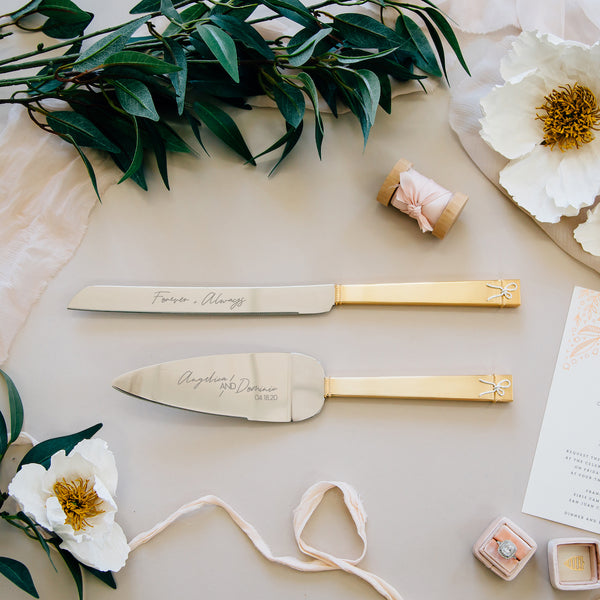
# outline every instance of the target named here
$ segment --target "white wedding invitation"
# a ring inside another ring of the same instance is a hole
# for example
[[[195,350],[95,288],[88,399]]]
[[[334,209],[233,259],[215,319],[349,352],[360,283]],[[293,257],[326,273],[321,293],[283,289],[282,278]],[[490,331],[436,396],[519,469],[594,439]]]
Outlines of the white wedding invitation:
[[[544,417],[523,506],[523,512],[600,534],[600,292],[576,287],[573,294]]]

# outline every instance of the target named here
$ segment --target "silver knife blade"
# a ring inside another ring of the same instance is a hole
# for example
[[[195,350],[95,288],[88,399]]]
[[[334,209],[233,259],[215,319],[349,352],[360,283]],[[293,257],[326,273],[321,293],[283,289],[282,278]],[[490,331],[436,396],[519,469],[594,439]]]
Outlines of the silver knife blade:
[[[263,287],[185,287],[165,286],[161,287],[147,286],[89,286],[77,293],[68,305],[69,309],[83,310],[146,313],[207,314],[311,314],[328,312],[335,305],[335,284],[324,284],[322,285]]]
[[[253,421],[287,422],[304,420],[320,412],[324,402],[324,372],[319,362],[309,356],[293,353],[250,353],[206,356],[173,361],[146,367],[123,374],[113,382],[113,387],[138,397],[158,403],[194,411],[220,415],[242,417]]]

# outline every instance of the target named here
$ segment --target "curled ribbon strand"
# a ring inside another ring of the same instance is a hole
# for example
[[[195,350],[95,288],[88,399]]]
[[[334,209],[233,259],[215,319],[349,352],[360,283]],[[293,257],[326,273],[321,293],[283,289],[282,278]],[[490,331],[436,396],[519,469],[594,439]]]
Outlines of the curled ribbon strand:
[[[501,298],[512,299],[512,292],[517,290],[518,286],[516,282],[509,282],[506,286],[502,286],[491,284],[486,284],[487,287],[497,289],[501,291],[487,298],[487,301],[490,301],[496,298]]]
[[[504,396],[505,392],[504,390],[510,388],[511,384],[510,380],[506,379],[503,379],[497,383],[493,381],[488,381],[481,379],[479,379],[480,382],[492,386],[492,388],[483,392],[479,394],[479,398],[480,397],[486,394],[497,394],[502,397]]]
[[[424,176],[413,169],[400,173],[399,183],[391,200],[391,204],[417,221],[422,232],[433,231],[435,224],[422,212],[424,207],[438,200],[444,200],[444,207],[452,196],[452,192],[445,189],[431,179]]]
[[[204,496],[183,506],[149,530],[140,534],[129,542],[130,550],[134,550],[154,537],[183,515],[192,513],[206,505],[220,506],[247,536],[262,555],[270,561],[280,564],[299,571],[314,572],[340,570],[356,575],[368,583],[381,595],[388,600],[403,600],[397,590],[381,578],[357,566],[366,554],[367,547],[366,528],[367,515],[356,490],[346,482],[322,481],[311,486],[303,495],[299,504],[294,512],[293,525],[296,542],[301,552],[312,559],[308,561],[288,556],[276,557],[255,528],[238,514],[234,509],[218,497],[211,495]],[[363,550],[359,557],[354,559],[340,558],[311,546],[302,539],[302,534],[306,525],[327,492],[333,488],[338,488],[343,494],[345,504],[355,524],[357,532],[363,543]]]

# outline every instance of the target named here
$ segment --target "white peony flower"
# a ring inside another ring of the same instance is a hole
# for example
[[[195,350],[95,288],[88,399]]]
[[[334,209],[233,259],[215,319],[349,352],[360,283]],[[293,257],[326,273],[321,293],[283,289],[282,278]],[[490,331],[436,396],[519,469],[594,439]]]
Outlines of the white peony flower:
[[[60,547],[68,551],[80,562],[101,571],[117,571],[124,566],[129,552],[129,547],[122,529],[114,520],[117,507],[113,498],[117,483],[117,472],[114,456],[108,449],[107,443],[100,439],[82,440],[67,456],[62,450],[51,456],[51,464],[48,470],[38,464],[26,464],[18,471],[9,485],[9,494],[19,503],[26,514],[44,528],[57,534],[62,540]]]
[[[600,191],[600,137],[595,134],[600,128],[600,44],[589,46],[575,42],[567,42],[549,34],[524,32],[515,41],[511,51],[501,64],[501,74],[505,82],[480,101],[484,116],[480,121],[482,127],[480,133],[484,140],[511,162],[500,172],[500,182],[518,204],[540,221],[555,223],[563,216],[574,216],[584,207],[591,205]]]

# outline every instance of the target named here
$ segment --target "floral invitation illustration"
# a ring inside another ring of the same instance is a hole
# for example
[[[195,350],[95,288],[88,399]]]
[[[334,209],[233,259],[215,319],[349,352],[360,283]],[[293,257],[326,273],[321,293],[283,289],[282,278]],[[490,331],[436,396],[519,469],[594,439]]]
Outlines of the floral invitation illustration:
[[[597,383],[600,376],[600,292],[575,287],[565,327],[523,507],[523,512],[600,534],[600,388]]]

